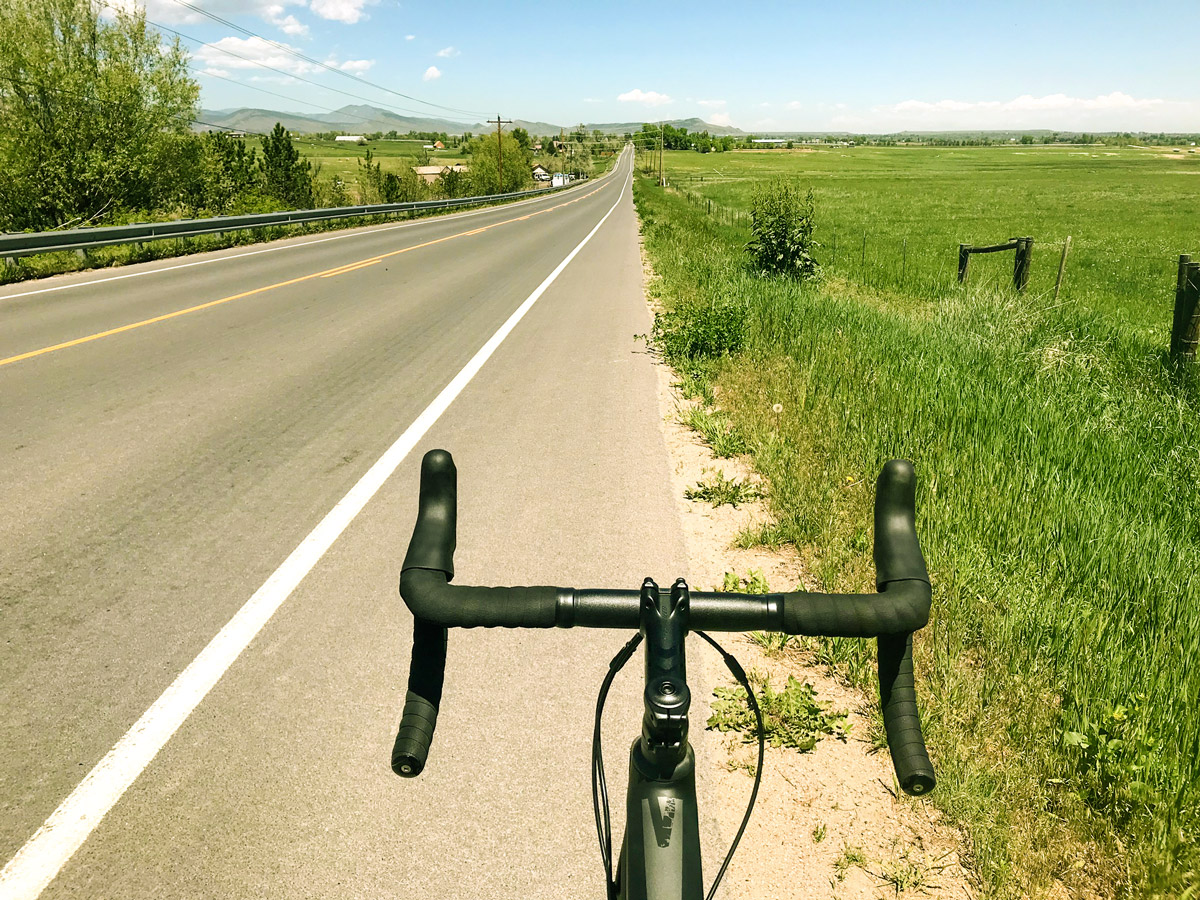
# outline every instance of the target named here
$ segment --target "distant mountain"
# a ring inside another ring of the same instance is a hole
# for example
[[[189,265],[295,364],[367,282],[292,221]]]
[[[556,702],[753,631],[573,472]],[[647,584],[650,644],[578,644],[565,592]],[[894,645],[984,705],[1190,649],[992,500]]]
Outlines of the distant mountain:
[[[330,113],[306,113],[284,112],[253,108],[217,110],[202,110],[193,128],[203,131],[213,127],[268,133],[278,121],[289,131],[300,133],[313,133],[325,131],[362,132],[445,132],[449,134],[483,133],[494,129],[494,125],[483,123],[469,125],[433,117],[408,117],[366,105],[348,105]],[[685,128],[690,132],[708,131],[713,135],[742,134],[740,130],[726,126],[711,125],[698,118],[667,121],[672,127]],[[545,122],[517,120],[506,128],[521,127],[531,134],[546,136],[578,128],[578,124],[562,126]],[[584,124],[585,130],[619,135],[640,131],[643,121],[633,123],[618,123]]]

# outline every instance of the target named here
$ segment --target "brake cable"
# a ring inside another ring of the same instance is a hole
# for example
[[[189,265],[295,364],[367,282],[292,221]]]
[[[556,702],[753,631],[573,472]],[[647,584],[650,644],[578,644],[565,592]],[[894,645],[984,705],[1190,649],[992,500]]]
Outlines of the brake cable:
[[[617,900],[619,887],[612,870],[612,838],[610,813],[601,746],[601,726],[602,714],[609,690],[616,675],[627,663],[642,640],[640,631],[632,637],[610,662],[609,670],[602,683],[597,701],[592,750],[592,785],[594,810],[605,875],[608,900]],[[745,672],[736,659],[705,632],[694,631],[719,652],[733,677],[745,691],[749,705],[755,715],[758,740],[758,755],[753,786],[746,811],[728,852],[706,896],[706,900],[712,900],[748,824],[761,782],[765,753],[765,729],[760,708]]]

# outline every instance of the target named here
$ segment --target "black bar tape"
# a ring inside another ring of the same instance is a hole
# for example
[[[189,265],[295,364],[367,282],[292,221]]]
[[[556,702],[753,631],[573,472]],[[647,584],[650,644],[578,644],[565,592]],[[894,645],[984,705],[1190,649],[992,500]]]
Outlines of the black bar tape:
[[[456,542],[457,473],[451,454],[444,450],[430,450],[422,459],[418,515],[402,570],[414,568],[435,570],[444,573],[448,581],[453,578],[453,558]]]
[[[902,634],[919,629],[927,623],[930,605],[930,589],[927,583],[919,581],[902,581],[891,584],[884,593],[837,595],[799,592],[782,595],[782,631],[789,634],[840,637],[871,637],[883,634]]]
[[[888,582],[904,580],[930,581],[915,530],[915,507],[916,475],[912,464],[905,460],[891,460],[883,466],[877,481],[874,515],[874,556],[877,586],[882,590]]]
[[[878,667],[883,717],[888,744],[899,784],[906,793],[916,796],[927,794],[935,787],[936,777],[924,743],[915,692],[912,657],[912,634],[880,636],[878,640]]]
[[[406,699],[396,740],[393,747],[391,764],[394,772],[404,777],[414,777],[420,774],[426,763],[436,724],[443,688],[447,642],[447,629],[443,626],[418,618],[414,621],[413,646]]]
[[[449,585],[445,575],[439,571],[411,568],[401,574],[400,593],[415,617],[451,627],[515,627],[546,628],[555,627],[560,588],[547,586],[519,587],[486,587]]]

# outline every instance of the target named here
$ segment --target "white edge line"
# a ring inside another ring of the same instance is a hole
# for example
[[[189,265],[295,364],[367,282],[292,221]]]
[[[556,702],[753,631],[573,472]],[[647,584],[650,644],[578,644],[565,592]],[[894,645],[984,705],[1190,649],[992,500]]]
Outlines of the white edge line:
[[[518,207],[550,199],[558,198],[571,191],[586,187],[586,182],[556,194],[492,206],[476,211],[427,218],[415,221],[383,226],[360,226],[339,234],[307,241],[296,241],[237,254],[215,257],[135,272],[118,274],[92,280],[42,288],[11,294],[0,295],[0,302],[39,294],[95,285],[219,262],[235,260],[271,252],[315,245],[320,243],[424,225],[434,222],[450,221]],[[203,252],[219,253],[220,249]],[[600,178],[608,177],[611,171]]]
[[[50,816],[0,872],[0,895],[7,900],[36,900],[112,808],[303,579],[475,375],[533,305],[603,225],[624,196],[631,174],[612,207],[588,234],[544,280],[431,403],[323,519]]]

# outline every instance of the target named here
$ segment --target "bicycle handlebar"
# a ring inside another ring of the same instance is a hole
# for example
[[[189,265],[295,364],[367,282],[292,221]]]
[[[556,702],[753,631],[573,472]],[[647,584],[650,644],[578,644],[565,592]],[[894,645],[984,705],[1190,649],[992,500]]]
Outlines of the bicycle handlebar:
[[[916,705],[911,653],[911,633],[927,624],[931,599],[928,575],[915,530],[915,474],[911,463],[895,459],[885,464],[878,479],[875,509],[876,594],[828,594],[801,592],[754,595],[720,592],[690,592],[690,628],[715,631],[773,630],[793,634],[878,638],[878,665],[885,732],[899,783],[908,794],[926,794],[937,782],[925,748]],[[457,475],[450,453],[433,449],[422,460],[418,517],[402,569],[399,592],[415,618],[413,653],[405,708],[392,756],[393,771],[405,777],[416,777],[425,765],[436,722],[443,681],[448,627],[586,627],[639,628],[640,592],[549,587],[483,587],[451,585],[456,538]]]

